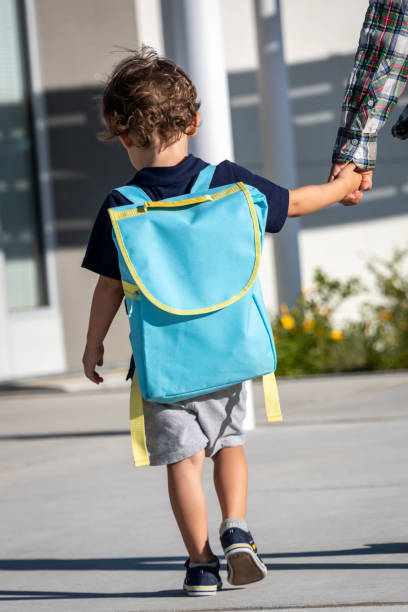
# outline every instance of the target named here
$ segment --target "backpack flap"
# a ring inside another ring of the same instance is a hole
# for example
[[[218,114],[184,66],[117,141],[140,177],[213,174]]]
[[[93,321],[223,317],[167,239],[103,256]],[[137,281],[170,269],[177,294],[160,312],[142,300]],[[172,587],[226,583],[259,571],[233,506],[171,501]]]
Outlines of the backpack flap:
[[[266,212],[265,197],[257,189],[238,183],[222,188],[211,189],[207,192],[154,202],[147,201],[109,209],[118,249],[126,266],[125,274],[128,281],[133,280],[144,297],[157,307],[168,313],[188,316],[209,313],[230,305],[245,295],[255,280],[259,269]]]

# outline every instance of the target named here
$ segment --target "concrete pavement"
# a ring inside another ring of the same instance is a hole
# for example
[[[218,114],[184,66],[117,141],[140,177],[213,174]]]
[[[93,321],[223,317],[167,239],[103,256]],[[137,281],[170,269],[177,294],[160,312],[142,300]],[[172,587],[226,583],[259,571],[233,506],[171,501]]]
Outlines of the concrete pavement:
[[[285,422],[281,425],[266,425],[263,413],[260,388],[256,388],[258,429],[248,434],[247,453],[250,467],[249,522],[269,572],[266,580],[246,588],[233,588],[224,580],[225,590],[211,598],[188,598],[180,593],[185,555],[167,499],[165,469],[132,467],[127,415],[127,387],[67,393],[38,388],[26,393],[3,394],[0,398],[0,479],[2,520],[0,524],[0,611],[129,611],[286,610],[331,611],[338,608],[353,612],[383,609],[408,610],[408,469],[408,372],[286,380],[279,383]],[[207,462],[205,473],[211,538],[218,553],[217,530],[220,518],[215,496],[211,489],[211,462]]]

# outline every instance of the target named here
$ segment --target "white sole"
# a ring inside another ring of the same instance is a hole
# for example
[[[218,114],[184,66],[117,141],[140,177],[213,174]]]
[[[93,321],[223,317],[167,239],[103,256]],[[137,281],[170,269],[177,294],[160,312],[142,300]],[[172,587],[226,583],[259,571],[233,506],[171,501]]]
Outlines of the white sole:
[[[248,584],[259,581],[265,578],[267,574],[267,568],[249,545],[234,545],[225,551],[225,557],[228,567],[228,582],[235,586]]]
[[[221,582],[216,585],[207,587],[197,587],[184,584],[183,587],[183,591],[185,595],[198,597],[205,596],[212,596],[216,595],[217,591],[223,587]]]

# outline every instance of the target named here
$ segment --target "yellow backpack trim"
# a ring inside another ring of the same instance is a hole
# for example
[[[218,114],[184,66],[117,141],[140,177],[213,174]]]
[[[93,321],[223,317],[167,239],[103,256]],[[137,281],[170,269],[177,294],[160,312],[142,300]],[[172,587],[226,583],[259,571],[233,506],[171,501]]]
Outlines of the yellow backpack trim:
[[[115,218],[118,220],[143,214],[147,212],[149,208],[171,208],[188,206],[209,201],[214,201],[241,190],[241,183],[237,183],[226,189],[213,194],[185,199],[177,201],[145,201],[142,206],[135,208],[123,210],[118,210],[114,208],[109,209],[109,215],[111,210],[115,211]]]
[[[122,279],[122,285],[125,297],[132,299],[140,300],[140,296],[137,285],[128,282]]]

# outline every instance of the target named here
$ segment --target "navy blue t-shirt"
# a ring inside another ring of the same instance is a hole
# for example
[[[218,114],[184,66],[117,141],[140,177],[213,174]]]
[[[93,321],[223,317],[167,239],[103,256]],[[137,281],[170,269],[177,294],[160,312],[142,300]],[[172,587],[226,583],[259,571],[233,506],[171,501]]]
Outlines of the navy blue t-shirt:
[[[140,186],[153,201],[174,197],[189,193],[200,171],[209,164],[190,154],[175,166],[159,167],[146,167],[139,171],[128,184]],[[92,229],[82,266],[98,274],[120,280],[120,275],[117,251],[112,236],[112,226],[108,212],[109,208],[116,206],[130,204],[119,192],[111,192],[102,205]],[[247,169],[227,160],[217,165],[210,188],[219,187],[241,181],[256,188],[266,196],[268,208],[266,231],[275,233],[281,230],[287,217],[289,201],[289,193],[287,189],[283,188],[264,178],[253,173]]]

